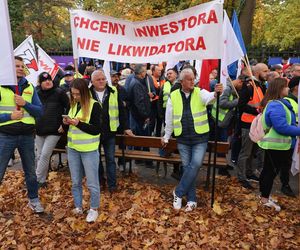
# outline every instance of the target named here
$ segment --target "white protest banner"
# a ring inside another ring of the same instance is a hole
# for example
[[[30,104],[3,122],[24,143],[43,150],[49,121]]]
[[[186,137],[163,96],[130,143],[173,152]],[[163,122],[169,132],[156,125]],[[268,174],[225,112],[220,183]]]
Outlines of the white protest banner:
[[[223,53],[221,61],[221,72],[220,81],[226,88],[226,81],[229,75],[228,76],[228,71],[227,66],[240,59],[244,56],[243,50],[242,49],[236,36],[229,19],[226,12],[224,11],[223,32],[223,43],[224,41],[223,49]]]
[[[103,68],[104,73],[106,77],[108,85],[110,86],[112,85],[111,81],[110,70],[111,72],[110,62],[108,61],[104,61]]]
[[[18,56],[22,57],[24,61],[25,69],[26,79],[34,85],[36,85],[39,72],[38,62],[34,45],[33,39],[31,35],[25,39],[14,51],[15,55]]]
[[[1,67],[0,74],[0,85],[16,85],[17,81],[15,65],[13,49],[12,36],[9,17],[7,1],[5,0],[4,1],[0,1],[0,28],[2,36],[1,40],[0,53],[0,69]]]
[[[105,60],[112,61],[138,63],[148,62],[173,61],[201,59],[217,59],[222,57],[222,36],[223,4],[223,0],[217,0],[206,3],[163,17],[137,22],[132,22],[101,15],[96,13],[80,10],[70,10],[70,17],[74,58],[82,57],[99,58]]]
[[[59,70],[59,67],[57,63],[55,63],[53,59],[37,44],[36,43],[37,48],[38,60],[38,64],[40,73],[44,72],[48,72],[51,76],[53,80]]]

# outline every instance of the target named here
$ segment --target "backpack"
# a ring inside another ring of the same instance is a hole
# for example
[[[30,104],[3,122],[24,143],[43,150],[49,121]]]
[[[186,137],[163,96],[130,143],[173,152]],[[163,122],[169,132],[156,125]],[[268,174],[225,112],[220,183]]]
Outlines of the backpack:
[[[255,143],[256,143],[262,139],[265,135],[265,131],[264,130],[262,121],[263,115],[261,112],[260,114],[258,114],[252,122],[250,128],[249,136],[251,140]]]

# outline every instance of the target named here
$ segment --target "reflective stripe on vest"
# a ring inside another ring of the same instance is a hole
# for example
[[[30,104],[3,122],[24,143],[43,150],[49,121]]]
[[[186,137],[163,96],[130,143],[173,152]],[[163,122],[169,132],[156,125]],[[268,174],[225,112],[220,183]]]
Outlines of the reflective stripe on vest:
[[[264,109],[262,121],[265,130],[269,129],[269,130],[263,138],[263,139],[258,142],[258,144],[261,148],[265,149],[278,150],[289,150],[291,147],[292,142],[292,138],[289,136],[284,135],[277,133],[273,127],[269,128],[265,122],[265,118],[266,112],[268,105],[267,105],[265,109]],[[285,110],[287,122],[290,126],[291,124],[291,115],[290,111],[282,102],[274,100],[277,102],[281,103],[283,106]]]
[[[112,86],[111,87],[114,91],[114,93],[110,92],[109,99],[109,110],[108,108],[109,113],[110,125],[110,130],[113,132],[117,131],[117,129],[119,126],[119,116],[118,99],[118,93],[116,87]]]
[[[91,135],[81,130],[75,126],[71,125],[69,126],[68,135],[68,147],[76,150],[80,152],[88,152],[92,151],[97,150],[99,145],[100,139],[100,134],[96,135]],[[68,115],[72,118],[76,118],[83,117],[82,109],[81,108],[77,114],[76,113],[78,104],[77,104],[72,107],[71,108]],[[89,113],[86,119],[87,123],[90,120],[91,114],[93,107],[93,106],[96,101],[92,99],[90,99]]]
[[[261,104],[260,103],[264,96],[260,87],[258,86],[256,86],[257,92],[253,87],[253,97],[247,104],[252,107],[256,108],[260,108],[261,106]],[[255,115],[244,112],[242,113],[241,119],[243,122],[250,123],[253,121],[256,116]]]
[[[223,121],[226,115],[230,109],[225,109],[219,108],[219,115],[218,119],[221,123]],[[212,110],[212,116],[215,120],[216,118],[216,101],[213,105]],[[233,100],[233,96],[232,93],[229,97],[229,101],[232,101]]]
[[[163,108],[167,108],[166,107],[168,99],[170,96],[171,88],[172,86],[170,82],[168,81],[166,82],[165,83],[163,87]]]
[[[191,94],[190,105],[190,107],[194,122],[194,128],[196,133],[201,134],[208,132],[209,132],[209,128],[206,107],[205,105],[200,98],[200,89],[196,86]],[[170,96],[173,108],[173,124],[174,132],[175,136],[180,136],[182,132],[182,125],[181,120],[183,112],[183,104],[182,97],[180,91],[182,90],[178,89],[174,91],[173,91]]]
[[[2,97],[0,101],[0,114],[10,114],[15,110],[17,109],[14,99],[14,93],[11,89],[7,88],[4,88],[0,86],[0,92]],[[21,122],[25,124],[35,124],[35,120],[34,117],[29,114],[25,109],[21,107],[21,108],[24,112],[23,118],[20,120],[10,120],[6,122],[0,123],[0,126],[8,125],[14,123]],[[34,92],[34,88],[33,86],[30,82],[28,86],[23,91],[22,96],[25,101],[29,103],[32,103],[32,99]]]
[[[298,124],[298,104],[294,99],[287,97],[283,98],[289,101],[292,107],[296,117],[296,121]]]

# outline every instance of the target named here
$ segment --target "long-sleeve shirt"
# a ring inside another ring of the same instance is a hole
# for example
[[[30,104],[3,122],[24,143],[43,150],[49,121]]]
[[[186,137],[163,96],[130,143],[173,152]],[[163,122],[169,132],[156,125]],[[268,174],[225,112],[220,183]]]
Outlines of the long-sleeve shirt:
[[[173,107],[171,99],[169,98],[167,102],[166,112],[165,123],[166,123],[165,130],[164,141],[167,143],[171,136],[173,131]],[[199,97],[206,106],[212,104],[215,100],[214,92],[210,92],[204,89],[201,89],[199,96]],[[191,93],[184,93],[185,94],[187,98]]]
[[[12,124],[4,125],[5,126],[0,126],[0,132],[5,133],[10,135],[31,134],[33,133],[35,125],[31,124],[25,124],[19,121]],[[35,118],[39,118],[42,116],[43,112],[42,104],[40,100],[36,90],[34,89],[31,103],[26,102],[26,103],[23,107],[29,114]],[[21,78],[18,83],[18,89],[21,96],[26,86],[27,88],[30,83],[25,79],[27,78]],[[3,123],[11,120],[11,114],[9,113],[3,113],[5,114],[0,114],[0,123]],[[12,90],[15,94],[16,86],[2,86],[2,88],[8,88]],[[0,94],[0,101],[2,97],[3,98],[8,98],[6,97],[1,95],[1,92]]]

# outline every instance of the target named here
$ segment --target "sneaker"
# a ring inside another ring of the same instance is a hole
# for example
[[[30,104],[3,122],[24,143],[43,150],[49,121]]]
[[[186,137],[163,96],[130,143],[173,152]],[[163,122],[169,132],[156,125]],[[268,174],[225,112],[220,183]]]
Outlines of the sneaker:
[[[256,175],[252,174],[254,175],[247,176],[247,181],[258,182],[259,182],[259,179]]]
[[[14,163],[14,160],[12,159],[10,159],[8,163],[8,167],[13,167]]]
[[[98,211],[93,209],[90,209],[88,212],[88,214],[86,218],[86,221],[89,222],[95,222],[98,216]]]
[[[185,212],[189,212],[192,211],[197,207],[197,203],[192,201],[188,201],[185,208]]]
[[[41,204],[40,201],[33,202],[29,201],[28,206],[36,213],[43,213],[44,211],[44,209]]]
[[[182,205],[182,198],[179,197],[175,194],[175,190],[173,190],[173,205],[174,209],[178,210],[181,209]]]
[[[267,206],[268,207],[276,209],[274,210],[278,212],[281,210],[281,209],[282,208],[273,201],[274,200],[269,199],[268,201],[264,203],[261,201],[260,201],[263,206]]]
[[[241,180],[243,181],[238,181],[241,183],[242,187],[243,187],[250,190],[254,190],[254,187],[246,180]]]
[[[289,185],[284,185],[286,186],[282,186],[281,191],[281,192],[287,196],[292,197],[296,197],[296,196]]]
[[[76,215],[84,214],[83,213],[83,212],[82,208],[78,207],[76,207],[76,208],[72,210],[72,213]]]

